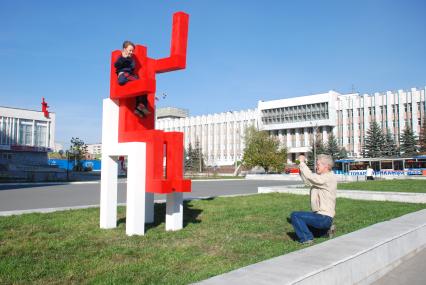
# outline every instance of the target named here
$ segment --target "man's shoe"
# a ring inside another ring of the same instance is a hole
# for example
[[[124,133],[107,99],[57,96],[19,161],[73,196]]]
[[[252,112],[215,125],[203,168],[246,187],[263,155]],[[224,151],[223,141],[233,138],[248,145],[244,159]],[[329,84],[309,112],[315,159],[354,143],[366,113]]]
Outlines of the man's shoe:
[[[151,114],[151,113],[146,106],[142,103],[140,103],[136,108],[136,110],[142,113],[146,116],[150,114]]]
[[[143,118],[145,117],[145,115],[141,110],[137,109],[135,109],[134,113],[140,117]]]
[[[334,224],[333,223],[329,229],[328,229],[327,233],[327,237],[329,238],[333,238],[335,234],[336,229]]]
[[[314,243],[313,240],[308,240],[301,243],[303,245],[312,245]]]

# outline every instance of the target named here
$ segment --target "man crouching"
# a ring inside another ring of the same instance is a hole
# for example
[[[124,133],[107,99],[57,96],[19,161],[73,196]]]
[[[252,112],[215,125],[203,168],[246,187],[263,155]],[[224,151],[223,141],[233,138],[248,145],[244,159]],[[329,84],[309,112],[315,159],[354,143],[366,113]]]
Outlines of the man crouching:
[[[313,212],[299,211],[291,212],[291,221],[299,241],[304,244],[309,244],[313,243],[314,233],[319,232],[326,233],[334,230],[332,226],[335,213],[336,195],[337,181],[332,172],[333,162],[332,158],[328,155],[318,155],[316,163],[316,174],[312,173],[305,162],[305,156],[302,155],[298,157],[300,162],[299,166],[301,178],[307,185],[311,186],[310,193],[311,208]]]

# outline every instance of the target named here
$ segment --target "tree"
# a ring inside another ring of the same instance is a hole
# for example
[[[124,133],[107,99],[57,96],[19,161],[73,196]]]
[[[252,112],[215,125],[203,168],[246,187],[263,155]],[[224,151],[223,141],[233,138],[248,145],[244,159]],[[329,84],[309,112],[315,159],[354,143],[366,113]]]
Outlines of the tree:
[[[185,155],[185,170],[188,171],[196,172],[201,170],[202,172],[205,167],[204,159],[203,157],[201,148],[199,143],[197,139],[195,146],[194,148],[190,142],[187,149],[189,150],[185,150],[184,157]]]
[[[201,146],[198,140],[198,138],[195,143],[195,147],[192,155],[193,157],[192,162],[193,160],[193,169],[197,171],[202,172],[203,171],[205,167],[204,158],[202,152]]]
[[[191,156],[189,154],[193,152],[192,145],[193,144],[189,143],[188,148],[189,149],[185,149],[184,147],[184,170],[186,171],[190,171],[191,169],[192,163]]]
[[[420,152],[422,154],[426,154],[426,115],[422,123],[420,130],[419,142]]]
[[[333,133],[330,133],[328,137],[328,141],[326,147],[326,151],[331,157],[332,155],[333,160],[340,159],[340,154],[341,150],[338,145],[337,140]]]
[[[77,137],[76,138],[72,137],[71,141],[71,145],[69,150],[70,158],[71,159],[75,161],[74,170],[78,171],[82,171],[83,169],[81,161],[84,157],[87,152],[87,145],[84,143],[85,142]]]
[[[418,154],[418,150],[416,137],[414,133],[410,127],[406,126],[400,139],[400,151],[402,156],[405,157],[409,157],[414,156]]]
[[[51,159],[62,159],[64,158],[64,154],[62,150],[61,150],[57,152],[49,152],[48,154],[48,158]]]
[[[385,142],[385,137],[378,123],[374,121],[370,123],[370,127],[367,131],[367,132],[364,145],[364,153],[366,157],[380,157],[384,155],[382,153],[384,148]]]
[[[308,152],[307,156],[308,158],[307,165],[313,172],[315,168],[315,162],[314,164],[315,157],[319,155],[320,154],[328,154],[327,148],[324,144],[322,139],[318,133],[315,137],[315,146],[312,147],[310,152]],[[311,143],[313,146],[314,144],[313,142],[312,142]]]
[[[392,134],[388,128],[384,137],[385,138],[385,142],[383,150],[383,156],[392,157],[399,156],[399,151],[395,141]]]
[[[280,144],[278,138],[269,136],[266,131],[261,131],[257,130],[253,125],[245,130],[245,134],[246,148],[244,149],[243,160],[243,165],[248,168],[252,168],[256,166],[260,166],[264,168],[267,173],[271,170],[274,170],[280,172],[284,169],[287,157],[287,152],[286,148],[280,148]]]
[[[194,153],[194,149],[192,146],[191,142],[190,142],[187,150],[185,150],[185,170],[188,171],[194,171],[194,157],[195,157]]]
[[[343,159],[348,157],[347,151],[345,147],[341,147],[343,148],[340,148],[339,152],[338,159]]]

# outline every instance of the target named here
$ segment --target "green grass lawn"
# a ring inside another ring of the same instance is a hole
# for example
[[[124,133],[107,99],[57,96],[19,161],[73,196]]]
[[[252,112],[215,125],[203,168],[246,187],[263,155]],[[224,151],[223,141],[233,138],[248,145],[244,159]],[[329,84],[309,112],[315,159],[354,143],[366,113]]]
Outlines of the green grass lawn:
[[[0,218],[0,284],[7,284],[160,284],[185,284],[197,281],[257,262],[297,250],[304,247],[292,239],[294,235],[293,230],[287,220],[292,210],[309,210],[309,197],[286,194],[264,194],[249,196],[196,200],[185,203],[184,212],[184,230],[169,233],[164,230],[165,204],[155,205],[156,219],[153,225],[149,225],[145,236],[135,236],[129,237],[125,235],[125,212],[123,207],[119,207],[118,228],[110,230],[99,230],[99,209],[95,208],[43,214],[30,214]],[[426,205],[389,202],[359,201],[338,198],[336,219],[337,235],[348,233],[375,223],[383,221],[425,208]],[[325,238],[318,238],[314,243],[323,242]]]
[[[375,191],[400,192],[405,192],[426,193],[426,179],[417,180],[409,179],[403,180],[396,179],[392,180],[382,180],[368,181],[358,182],[338,183],[338,189],[362,190]]]

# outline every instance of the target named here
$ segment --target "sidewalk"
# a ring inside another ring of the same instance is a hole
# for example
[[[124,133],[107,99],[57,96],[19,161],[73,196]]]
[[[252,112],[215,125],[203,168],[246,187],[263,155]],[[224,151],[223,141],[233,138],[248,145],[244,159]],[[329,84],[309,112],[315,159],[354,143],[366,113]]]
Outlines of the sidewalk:
[[[424,285],[426,282],[426,250],[425,248],[413,257],[404,262],[391,271],[383,277],[371,284],[373,285],[397,285],[401,284],[420,285]]]
[[[265,284],[306,284],[325,285],[334,284],[338,285],[347,284],[370,284],[388,273],[394,268],[407,260],[426,247],[426,209],[414,213],[408,214],[392,220],[376,224],[371,226],[289,254],[284,255],[251,265],[202,281],[196,284],[207,285],[246,284],[260,285]],[[420,262],[412,274],[416,277],[424,272],[424,262]]]
[[[337,198],[347,198],[361,200],[382,201],[406,202],[411,203],[426,203],[426,193],[418,193],[396,192],[374,191],[352,190],[337,190]],[[299,187],[283,186],[271,186],[267,187],[258,187],[258,193],[285,193],[301,195],[309,195],[310,191],[308,188]]]

